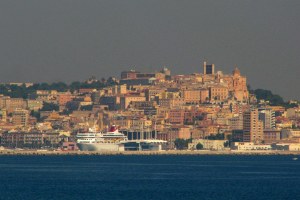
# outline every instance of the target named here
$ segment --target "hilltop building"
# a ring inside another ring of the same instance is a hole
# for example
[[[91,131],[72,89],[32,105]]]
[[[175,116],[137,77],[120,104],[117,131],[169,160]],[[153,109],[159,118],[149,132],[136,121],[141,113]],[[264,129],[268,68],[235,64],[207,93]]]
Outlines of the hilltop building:
[[[203,74],[206,75],[214,75],[215,73],[215,65],[213,64],[208,65],[206,61],[203,63]]]

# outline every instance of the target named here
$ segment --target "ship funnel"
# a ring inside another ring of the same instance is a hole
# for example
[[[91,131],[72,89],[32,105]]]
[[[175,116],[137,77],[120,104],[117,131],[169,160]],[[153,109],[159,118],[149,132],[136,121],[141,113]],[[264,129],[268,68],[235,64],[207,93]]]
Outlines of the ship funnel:
[[[109,130],[109,132],[117,132],[118,130],[118,128],[114,125],[112,125]]]

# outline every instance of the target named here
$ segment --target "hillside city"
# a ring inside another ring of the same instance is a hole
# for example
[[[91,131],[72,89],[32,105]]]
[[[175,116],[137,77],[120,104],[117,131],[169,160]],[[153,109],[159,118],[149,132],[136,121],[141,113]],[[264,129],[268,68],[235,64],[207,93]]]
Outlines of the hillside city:
[[[120,79],[111,77],[107,79],[103,78],[99,80],[93,77],[83,82],[75,82],[68,84],[61,82],[49,84],[45,83],[4,83],[0,85],[0,147],[7,149],[22,149],[77,150],[76,143],[76,134],[86,132],[92,128],[105,132],[110,126],[115,125],[131,140],[148,139],[155,139],[167,141],[163,149],[216,150],[275,150],[300,151],[300,109],[298,101],[284,102],[280,95],[274,95],[271,91],[260,89],[253,90],[247,82],[247,78],[234,66],[231,74],[225,74],[213,64],[204,63],[202,72],[185,75],[173,75],[167,67],[158,72],[148,73],[131,70],[121,72]]]

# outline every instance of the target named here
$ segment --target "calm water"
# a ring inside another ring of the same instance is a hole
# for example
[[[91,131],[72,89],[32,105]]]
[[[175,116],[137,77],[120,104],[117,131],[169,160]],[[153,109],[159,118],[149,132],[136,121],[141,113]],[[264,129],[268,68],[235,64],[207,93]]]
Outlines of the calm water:
[[[291,199],[300,200],[300,159],[294,162],[291,156],[0,156],[0,199],[118,199],[127,199],[131,200],[138,199],[216,199],[220,200],[249,199],[253,200],[264,199]]]

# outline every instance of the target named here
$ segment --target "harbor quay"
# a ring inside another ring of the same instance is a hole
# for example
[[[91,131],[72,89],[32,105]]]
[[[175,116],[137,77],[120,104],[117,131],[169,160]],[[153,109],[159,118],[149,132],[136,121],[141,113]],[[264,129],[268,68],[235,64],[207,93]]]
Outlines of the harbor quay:
[[[207,155],[260,155],[289,155],[300,156],[300,152],[294,151],[280,151],[274,150],[266,151],[264,150],[260,151],[256,150],[250,151],[244,151],[224,150],[220,151],[202,150],[197,150],[193,151],[187,150],[179,150],[157,151],[122,151],[124,152],[116,151],[104,151],[100,152],[94,151],[59,151],[37,150],[0,150],[0,156],[13,156],[17,155],[24,156],[67,156],[65,155],[74,156],[97,156],[105,155],[109,156],[120,155],[128,156],[133,155],[139,155],[143,156],[152,155],[173,155],[171,156],[180,155],[192,155],[196,156]]]

